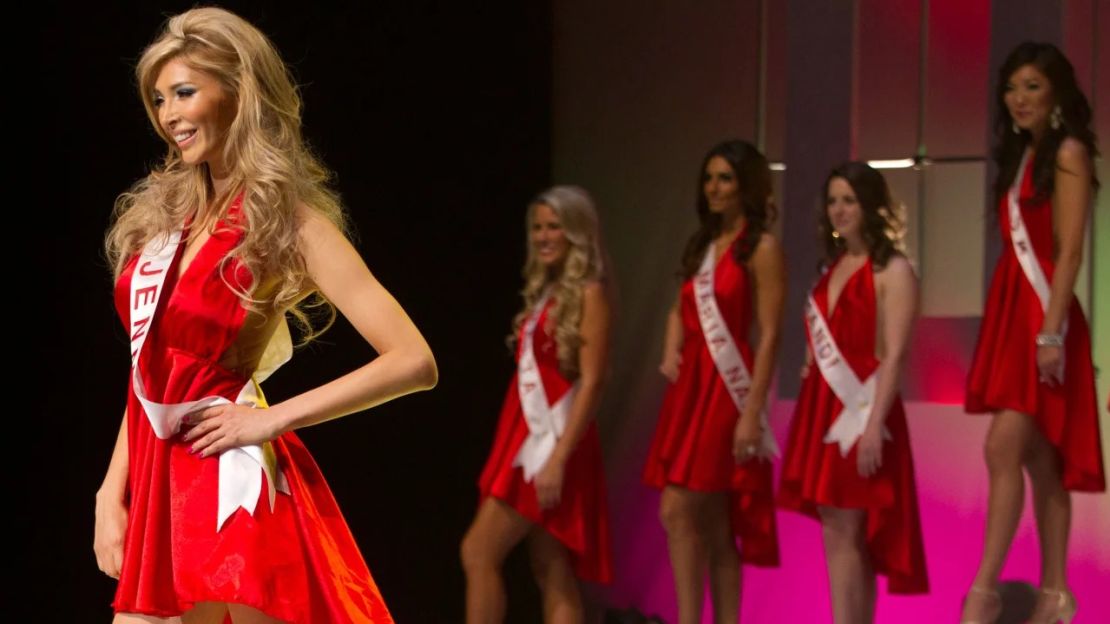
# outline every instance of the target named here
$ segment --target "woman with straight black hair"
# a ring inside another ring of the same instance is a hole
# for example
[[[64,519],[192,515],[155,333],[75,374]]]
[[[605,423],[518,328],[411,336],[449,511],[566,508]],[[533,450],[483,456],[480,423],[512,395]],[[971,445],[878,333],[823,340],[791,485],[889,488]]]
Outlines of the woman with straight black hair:
[[[1090,337],[1082,309],[1073,292],[1080,267],[1093,194],[1099,185],[1091,162],[1097,154],[1089,104],[1077,84],[1071,63],[1051,44],[1025,42],[1007,57],[999,72],[994,157],[999,169],[994,185],[1003,246],[987,298],[977,348],[969,375],[965,406],[968,412],[993,414],[984,448],[991,483],[982,561],[963,605],[962,622],[985,624],[997,621],[1003,606],[996,586],[1022,512],[1024,493],[1023,469],[1030,477],[1042,554],[1041,589],[1031,623],[1071,622],[1078,606],[1067,585],[1066,570],[1072,491],[1105,491]]]

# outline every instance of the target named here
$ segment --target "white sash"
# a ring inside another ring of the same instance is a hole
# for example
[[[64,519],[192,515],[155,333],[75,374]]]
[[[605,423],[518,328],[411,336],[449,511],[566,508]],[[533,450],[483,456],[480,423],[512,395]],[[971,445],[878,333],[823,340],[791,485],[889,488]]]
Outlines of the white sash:
[[[846,456],[854,444],[862,435],[868,423],[875,398],[877,382],[877,370],[862,383],[842,355],[811,292],[807,300],[805,316],[808,328],[808,338],[810,349],[824,379],[842,404],[842,409],[824,437],[824,443],[838,443],[841,455]],[[890,440],[890,435],[884,426],[883,437]]]
[[[163,289],[165,279],[180,243],[182,232],[178,229],[164,239],[155,238],[146,245],[135,267],[131,281],[131,318],[132,382],[135,393],[145,412],[156,436],[161,439],[168,439],[180,431],[182,419],[188,414],[214,405],[231,404],[229,400],[219,396],[209,396],[198,400],[172,404],[159,403],[148,399],[139,368],[139,356],[147,338]],[[269,504],[273,510],[277,491],[290,494],[288,484],[278,468],[272,445],[268,442],[262,445],[253,445],[229,449],[221,453],[219,460],[217,532],[236,509],[242,507],[253,515],[261,491],[262,471],[267,475]],[[235,403],[257,407],[266,405],[258,384],[291,358],[292,345],[288,327],[283,320],[268,344],[258,368],[236,397]]]
[[[579,388],[577,381],[553,406],[549,403],[533,350],[533,336],[540,316],[549,299],[545,296],[534,308],[524,325],[518,362],[517,378],[518,392],[522,409],[529,433],[513,461],[513,467],[522,467],[525,481],[530,482],[550,458],[558,440],[564,432],[570,409]]]
[[[1014,252],[1026,278],[1040,301],[1043,313],[1047,313],[1050,296],[1050,286],[1037,257],[1023,220],[1019,202],[1020,191],[1028,159],[1032,152],[1027,150],[1023,155],[1018,171],[1008,193],[1008,210],[1011,230],[1010,236]],[[1067,319],[1065,318],[1060,334],[1066,337],[1067,329]]]
[[[717,304],[714,285],[715,268],[715,246],[711,243],[708,247],[704,260],[693,280],[694,294],[700,324],[705,341],[716,368],[737,410],[742,414],[752,382],[750,373],[736,345]],[[759,416],[762,426],[762,434],[758,455],[765,457],[778,456],[780,452],[774,436],[769,427],[767,414],[764,408]]]

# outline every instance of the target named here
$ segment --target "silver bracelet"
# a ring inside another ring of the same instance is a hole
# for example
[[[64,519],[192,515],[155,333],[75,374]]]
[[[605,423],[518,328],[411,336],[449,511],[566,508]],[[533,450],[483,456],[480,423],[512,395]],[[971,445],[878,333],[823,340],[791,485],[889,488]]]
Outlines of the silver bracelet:
[[[1038,333],[1035,340],[1035,344],[1039,347],[1062,347],[1064,344],[1064,340],[1062,335],[1058,333]]]

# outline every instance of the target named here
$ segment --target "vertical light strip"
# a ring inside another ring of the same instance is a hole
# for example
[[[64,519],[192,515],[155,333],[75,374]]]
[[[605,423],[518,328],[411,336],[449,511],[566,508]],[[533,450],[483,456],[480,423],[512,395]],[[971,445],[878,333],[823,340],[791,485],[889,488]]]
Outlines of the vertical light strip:
[[[924,159],[928,153],[925,141],[926,107],[928,82],[927,77],[928,66],[929,0],[921,0],[919,15],[920,24],[919,33],[919,42],[918,89],[917,151],[916,158],[921,165],[917,169],[918,194],[917,201],[917,227],[913,235],[916,241],[917,256],[916,261],[919,272],[919,279],[923,282],[925,278],[925,214],[928,196],[927,189],[928,173]]]
[[[758,0],[757,4],[758,44],[758,58],[757,67],[758,74],[756,112],[756,145],[760,152],[767,156],[766,141],[767,89],[768,42],[769,18],[766,4],[768,0]]]
[[[1102,175],[1103,188],[1096,198],[1096,202],[1092,217],[1090,278],[1091,282],[1089,314],[1088,318],[1091,324],[1092,348],[1095,366],[1102,369],[1096,378],[1099,420],[1102,432],[1103,459],[1105,465],[1110,465],[1110,411],[1103,410],[1110,400],[1110,326],[1110,232],[1110,160],[1106,154],[1094,164]],[[1097,120],[1100,109],[1098,104],[1106,97],[1108,85],[1099,86],[1099,23],[1109,17],[1105,13],[1106,3],[1095,1],[1092,7],[1092,57],[1091,104]],[[1101,125],[1110,126],[1110,120],[1103,120]]]
[[[926,106],[926,95],[927,87],[929,19],[929,0],[921,0],[920,6],[919,51],[919,73],[918,82],[919,94],[917,128],[917,151],[916,156],[919,161],[927,156],[925,140]]]
[[[1096,368],[1101,368],[1101,374],[1096,376],[1098,408],[1102,430],[1103,456],[1105,464],[1110,465],[1110,411],[1103,411],[1110,400],[1110,313],[1110,159],[1107,154],[1110,150],[1104,148],[1104,155],[1095,162],[1096,172],[1101,173],[1103,187],[1096,197],[1096,202],[1091,220],[1090,257],[1090,304],[1088,309],[1091,328],[1093,358]],[[1098,79],[1100,72],[1100,49],[1099,24],[1107,19],[1105,3],[1096,1],[1092,5],[1092,65],[1090,103],[1095,114],[1096,126],[1110,127],[1110,120],[1097,121],[1099,113],[1108,114],[1098,106],[1107,96],[1110,85],[1100,85]]]
[[[857,160],[859,151],[859,133],[860,73],[860,4],[859,0],[852,0],[852,18],[851,22],[852,34],[852,42],[851,47],[852,59],[851,76],[849,146],[849,160]]]
[[[1088,233],[1090,268],[1087,276],[1089,297],[1088,304],[1089,317],[1094,325],[1099,317],[1096,312],[1098,308],[1097,304],[1098,298],[1097,285],[1099,281],[1094,279],[1099,265],[1098,260],[1100,251],[1107,254],[1110,250],[1100,250],[1098,243],[1100,238],[1096,234],[1100,225],[1099,221],[1108,218],[1096,209],[1092,214],[1091,227]],[[1100,2],[1092,0],[1092,17],[1090,21],[1091,33],[1091,50],[1092,58],[1089,84],[1091,85],[1090,104],[1096,120],[1099,109],[1099,102],[1101,93],[1098,83],[1099,55],[1099,34],[1098,30]],[[1106,276],[1102,279],[1105,283],[1110,276]],[[1093,164],[1097,173],[1097,162]],[[1097,197],[1095,207],[1099,204]],[[1097,332],[1091,335],[1098,336]]]

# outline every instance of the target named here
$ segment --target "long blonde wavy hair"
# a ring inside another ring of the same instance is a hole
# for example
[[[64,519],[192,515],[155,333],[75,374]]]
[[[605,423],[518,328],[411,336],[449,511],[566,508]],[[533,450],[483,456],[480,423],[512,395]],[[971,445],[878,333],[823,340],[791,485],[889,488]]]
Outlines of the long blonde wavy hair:
[[[509,339],[511,345],[518,339],[522,325],[545,293],[549,291],[555,303],[547,319],[547,329],[553,329],[560,369],[564,376],[574,380],[578,375],[578,350],[582,343],[580,328],[583,311],[583,290],[590,281],[606,281],[598,217],[592,197],[581,187],[564,185],[552,187],[538,195],[528,206],[526,222],[527,257],[522,273],[525,283],[521,293],[524,301],[523,309],[514,317],[513,332]],[[552,275],[537,257],[531,234],[536,208],[545,204],[556,214],[569,245],[566,257],[558,274]]]
[[[144,51],[136,67],[139,94],[154,129],[168,146],[163,162],[116,199],[104,249],[117,279],[129,259],[151,240],[181,227],[185,220],[210,205],[217,219],[224,218],[233,199],[241,192],[242,239],[220,266],[237,259],[254,277],[249,285],[228,284],[248,309],[262,314],[290,312],[303,330],[305,342],[327,329],[335,318],[335,309],[314,288],[299,250],[296,208],[299,202],[322,214],[343,231],[348,229],[338,196],[326,186],[332,175],[307,147],[300,131],[302,103],[296,83],[270,40],[254,26],[224,9],[200,7],[169,18],[158,37]],[[178,58],[192,69],[213,76],[234,100],[237,108],[223,145],[223,160],[231,176],[225,192],[218,197],[212,187],[207,164],[191,165],[184,163],[176,144],[159,122],[154,100],[154,84],[165,63]],[[326,321],[315,331],[308,312],[322,307]],[[264,281],[265,292],[258,291]]]

